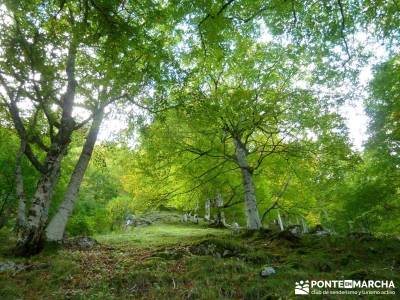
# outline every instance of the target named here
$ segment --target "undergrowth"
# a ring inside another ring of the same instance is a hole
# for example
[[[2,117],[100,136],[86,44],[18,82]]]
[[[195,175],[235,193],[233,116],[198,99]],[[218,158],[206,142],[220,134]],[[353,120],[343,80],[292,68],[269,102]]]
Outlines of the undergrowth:
[[[0,262],[7,261],[35,265],[41,265],[45,267],[17,272],[0,272],[0,299],[180,299],[290,299],[294,297],[294,286],[296,281],[308,279],[367,279],[394,280],[396,287],[400,285],[400,241],[392,239],[378,239],[364,240],[341,237],[320,237],[307,235],[298,240],[291,241],[277,235],[269,235],[265,232],[248,235],[234,235],[227,230],[206,228],[195,226],[162,224],[139,228],[124,233],[95,236],[100,244],[88,250],[57,248],[48,249],[36,256],[28,259],[14,258],[10,252],[12,241],[1,235]],[[266,278],[260,277],[260,271],[265,264],[276,269],[276,274]]]

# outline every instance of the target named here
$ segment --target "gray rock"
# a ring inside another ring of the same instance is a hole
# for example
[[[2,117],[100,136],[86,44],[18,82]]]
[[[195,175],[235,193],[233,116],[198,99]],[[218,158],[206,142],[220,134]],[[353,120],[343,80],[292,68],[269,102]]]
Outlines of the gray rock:
[[[0,272],[9,271],[15,271],[19,270],[21,266],[11,261],[7,261],[5,262],[1,262],[0,265]]]
[[[211,255],[215,254],[217,247],[215,244],[209,244],[207,247],[206,254]]]
[[[294,235],[300,237],[302,234],[302,230],[300,226],[301,225],[293,225],[289,227],[288,230]]]
[[[236,222],[234,222],[230,227],[232,231],[233,234],[236,234],[240,232],[240,225]]]
[[[316,236],[329,236],[330,234],[330,232],[326,230],[321,230],[323,231],[318,231],[314,233]]]
[[[36,269],[41,269],[49,267],[49,264],[47,263],[26,264],[18,264],[14,262],[10,261],[5,261],[7,262],[0,262],[0,272],[5,272],[10,271],[15,272],[26,271]]]
[[[260,273],[261,276],[264,277],[268,277],[276,273],[276,270],[272,267],[268,266],[264,266]]]
[[[94,239],[89,237],[82,237],[77,240],[77,244],[82,248],[90,248],[96,245],[97,243],[98,242]]]
[[[97,245],[99,243],[94,239],[93,238],[86,236],[82,236],[84,237],[79,237],[71,239],[69,239],[65,241],[64,242],[65,245],[70,246],[77,247],[83,249],[89,249]]]

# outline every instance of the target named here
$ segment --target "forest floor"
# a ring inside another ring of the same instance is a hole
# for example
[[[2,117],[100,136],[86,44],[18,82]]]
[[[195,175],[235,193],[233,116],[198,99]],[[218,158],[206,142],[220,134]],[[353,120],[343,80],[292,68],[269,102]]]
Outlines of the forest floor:
[[[0,272],[0,299],[174,299],[290,299],[295,298],[294,292],[295,282],[301,280],[375,279],[380,280],[393,280],[396,285],[396,294],[400,295],[400,241],[393,239],[375,239],[305,236],[300,239],[289,239],[276,233],[266,232],[247,235],[233,234],[228,230],[202,227],[198,225],[168,224],[160,224],[138,228],[134,228],[128,232],[95,236],[99,244],[87,250],[72,247],[62,248],[50,248],[35,257],[27,258],[14,258],[10,252],[12,241],[0,235],[0,262],[10,261],[28,266],[25,270]],[[273,267],[276,273],[268,277],[259,276],[264,265]],[[385,299],[394,297],[383,295],[361,297],[371,299]],[[324,299],[343,299],[347,297],[342,296],[324,296]],[[310,298],[322,298],[314,295]]]

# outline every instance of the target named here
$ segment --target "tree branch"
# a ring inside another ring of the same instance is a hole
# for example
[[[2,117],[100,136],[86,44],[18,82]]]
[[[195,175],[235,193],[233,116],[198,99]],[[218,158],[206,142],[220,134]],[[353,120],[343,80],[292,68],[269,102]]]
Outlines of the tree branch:
[[[341,36],[345,46],[345,50],[348,56],[346,63],[350,60],[351,60],[351,56],[348,45],[346,40],[345,33],[345,15],[343,7],[341,0],[337,0],[339,6],[341,17]]]

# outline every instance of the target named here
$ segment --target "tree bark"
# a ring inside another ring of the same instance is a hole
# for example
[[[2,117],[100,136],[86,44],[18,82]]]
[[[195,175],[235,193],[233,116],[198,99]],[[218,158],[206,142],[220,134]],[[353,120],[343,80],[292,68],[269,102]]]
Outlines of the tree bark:
[[[213,207],[215,207],[215,211],[214,218],[211,225],[214,227],[227,227],[224,211],[223,212],[224,206],[224,202],[221,194],[217,194],[217,195],[213,202]]]
[[[24,184],[23,179],[22,168],[21,164],[23,153],[25,152],[26,144],[25,140],[21,140],[20,150],[17,152],[16,161],[15,177],[16,189],[16,195],[18,200],[18,204],[16,224],[16,230],[17,232],[22,229],[26,226],[26,199],[24,189]]]
[[[8,220],[9,216],[12,214],[13,208],[12,210],[12,205],[10,205],[9,200],[10,196],[14,193],[14,187],[12,187],[12,190],[5,195],[3,202],[0,208],[0,229],[4,227],[8,222]]]
[[[278,221],[279,225],[281,231],[284,231],[284,224],[281,216],[279,210],[277,212],[278,217]]]
[[[226,222],[225,215],[223,210],[224,206],[224,201],[221,194],[218,194],[216,198],[217,217],[216,222],[217,225],[222,227],[226,227]]]
[[[204,218],[206,221],[210,221],[211,215],[211,206],[210,199],[207,199],[205,203],[205,214]]]
[[[58,210],[46,228],[46,239],[49,241],[58,241],[62,240],[69,217],[71,215],[76,202],[77,196],[86,170],[92,155],[97,138],[100,126],[102,122],[104,114],[104,109],[102,106],[96,113],[93,120],[84,145],[81,152],[79,159],[75,166],[65,193],[63,201]]]
[[[247,223],[247,228],[252,230],[256,230],[261,228],[261,223],[257,206],[254,186],[252,177],[252,173],[247,160],[247,152],[245,146],[239,139],[235,138],[234,140],[235,148],[236,159],[241,171],[242,175],[242,179],[244,188],[245,204],[245,208]]]
[[[301,218],[302,230],[303,228],[303,233],[308,233],[308,227],[305,219],[303,217]]]
[[[53,145],[53,149],[49,151],[46,161],[47,171],[43,174],[41,176],[38,183],[36,191],[33,197],[27,220],[26,225],[21,231],[18,238],[16,248],[15,250],[17,255],[26,256],[32,255],[40,252],[43,247],[43,235],[48,216],[48,211],[52,194],[57,183],[60,171],[62,157],[64,157],[67,149],[66,145]]]

